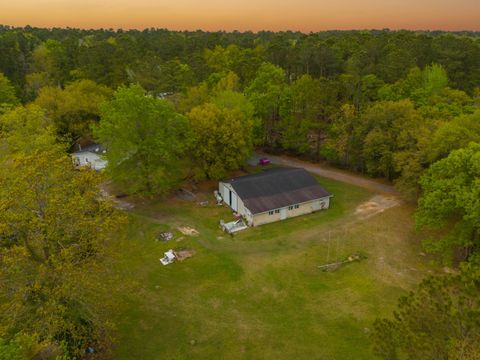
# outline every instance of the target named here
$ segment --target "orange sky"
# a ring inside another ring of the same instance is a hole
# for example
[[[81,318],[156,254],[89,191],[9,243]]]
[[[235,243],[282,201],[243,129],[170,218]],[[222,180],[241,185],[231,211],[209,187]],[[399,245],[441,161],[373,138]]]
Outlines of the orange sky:
[[[117,28],[136,28],[157,27],[178,30],[254,30],[298,30],[306,32],[330,29],[363,29],[382,28],[401,29],[480,30],[480,0],[239,0],[0,0],[0,24],[19,26],[31,25],[44,27]]]

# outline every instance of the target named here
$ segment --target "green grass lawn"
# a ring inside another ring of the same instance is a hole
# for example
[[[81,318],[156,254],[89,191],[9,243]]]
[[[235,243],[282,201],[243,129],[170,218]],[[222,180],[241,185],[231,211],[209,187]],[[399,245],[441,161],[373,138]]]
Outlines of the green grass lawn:
[[[123,248],[122,267],[126,281],[138,283],[140,288],[129,300],[128,307],[120,318],[114,359],[292,359],[372,359],[369,334],[375,317],[389,314],[401,296],[431,270],[428,260],[420,255],[419,240],[413,229],[411,205],[401,205],[364,220],[354,215],[355,207],[373,195],[365,190],[327,179],[318,179],[334,196],[331,207],[326,211],[245,230],[231,238],[218,229],[218,219],[231,220],[231,212],[225,207],[201,207],[197,204],[173,199],[153,202],[132,210],[131,235]],[[163,267],[158,260],[167,249],[182,247],[194,249],[197,254],[183,262]],[[369,257],[362,262],[350,264],[333,272],[322,272],[317,266],[360,251]],[[162,230],[173,229],[177,240],[181,235],[176,229],[180,226],[190,226],[199,231],[199,236],[183,236],[182,241],[156,242],[155,235]]]

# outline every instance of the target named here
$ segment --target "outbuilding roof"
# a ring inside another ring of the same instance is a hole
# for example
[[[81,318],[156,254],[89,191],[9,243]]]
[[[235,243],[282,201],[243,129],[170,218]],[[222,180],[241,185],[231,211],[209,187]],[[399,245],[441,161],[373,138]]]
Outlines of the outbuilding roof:
[[[325,197],[331,196],[331,194],[321,186],[312,175],[302,168],[273,168],[254,174],[238,177],[224,182],[230,184],[252,214],[256,214]]]
[[[74,152],[74,154],[84,153],[87,152],[99,154],[104,154],[106,151],[105,147],[103,145],[94,143],[87,146],[82,147],[77,151]]]

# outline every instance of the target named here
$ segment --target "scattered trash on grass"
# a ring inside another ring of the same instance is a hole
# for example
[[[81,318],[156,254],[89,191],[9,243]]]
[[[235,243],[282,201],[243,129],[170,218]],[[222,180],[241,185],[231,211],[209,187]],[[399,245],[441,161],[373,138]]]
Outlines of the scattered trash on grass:
[[[173,239],[173,233],[171,232],[162,232],[158,234],[157,239],[157,240],[165,242],[170,240]]]
[[[203,207],[205,207],[209,205],[209,201],[207,200],[205,201],[203,201],[199,202],[199,205]]]
[[[195,236],[199,235],[199,232],[195,229],[191,227],[185,226],[181,227],[178,227],[178,230],[184,235]]]
[[[174,262],[176,257],[174,251],[171,249],[164,253],[164,257],[160,259],[160,261],[163,265],[167,265],[172,263]]]
[[[160,259],[160,261],[163,265],[167,265],[172,263],[176,261],[183,261],[186,259],[191,257],[195,254],[195,250],[191,249],[181,249],[175,250],[171,249],[164,253],[164,257]]]
[[[230,234],[231,234],[245,229],[249,227],[244,223],[243,219],[238,219],[238,220],[226,223],[222,220],[220,220],[220,225],[221,229]]]

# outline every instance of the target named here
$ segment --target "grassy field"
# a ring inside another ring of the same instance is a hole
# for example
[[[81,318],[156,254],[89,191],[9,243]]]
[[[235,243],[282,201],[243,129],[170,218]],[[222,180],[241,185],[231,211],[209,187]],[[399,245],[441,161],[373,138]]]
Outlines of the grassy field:
[[[139,292],[129,301],[128,308],[119,320],[118,339],[114,358],[120,359],[372,359],[369,334],[374,318],[390,313],[400,296],[432,270],[428,259],[422,256],[418,236],[414,233],[410,205],[401,205],[371,217],[363,218],[354,214],[355,208],[373,195],[366,190],[322,178],[320,183],[334,194],[331,208],[326,211],[246,230],[231,238],[218,229],[218,219],[231,220],[231,214],[226,207],[201,207],[195,203],[173,199],[154,202],[136,207],[132,212],[131,235],[123,253],[125,280],[139,284]],[[159,260],[165,250],[182,247],[196,250],[196,255],[183,262],[162,267]],[[368,257],[362,262],[349,264],[333,272],[322,272],[317,266],[360,251]],[[167,243],[156,242],[155,237],[161,230],[173,230],[176,238]],[[176,229],[186,225],[199,231],[199,236],[184,236]]]

